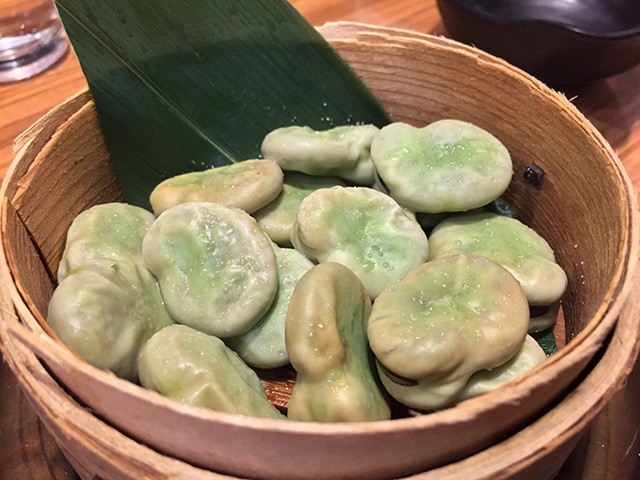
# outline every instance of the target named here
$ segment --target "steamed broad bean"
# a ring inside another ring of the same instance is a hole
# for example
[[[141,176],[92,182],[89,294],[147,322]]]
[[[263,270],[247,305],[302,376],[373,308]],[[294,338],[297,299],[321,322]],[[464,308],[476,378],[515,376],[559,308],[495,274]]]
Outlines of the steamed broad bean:
[[[317,131],[305,126],[292,126],[280,128],[271,132],[264,138],[261,148],[263,157],[274,161],[284,170],[296,171],[312,175],[337,177],[359,185],[371,186],[374,182],[374,168],[371,158],[370,150],[372,140],[379,130],[373,125],[338,126],[328,130]]]
[[[553,326],[558,317],[560,309],[560,302],[559,300],[549,306],[535,307],[530,308],[530,312],[529,333],[535,333],[544,331]]]
[[[390,419],[390,409],[375,379],[367,344],[366,324],[371,308],[371,302],[361,282],[348,268],[336,263],[326,262],[313,267],[299,281],[292,296],[285,324],[286,345],[292,365],[297,370],[297,377],[288,406],[288,417],[295,420],[328,422],[368,421]]]
[[[255,220],[242,210],[210,202],[191,202],[174,206],[161,214],[151,226],[143,240],[143,257],[148,267],[157,278],[168,309],[176,321],[221,338],[239,335],[254,327],[269,309],[276,294],[278,283],[277,262],[271,241],[259,228]]]
[[[160,183],[152,192],[150,196],[150,202],[155,214],[159,215],[167,209],[180,204],[190,202],[214,202],[241,209],[248,213],[252,213],[266,205],[276,198],[281,190],[283,182],[283,172],[274,162],[258,159],[252,159],[202,171],[188,173],[172,177]]]
[[[379,177],[392,198],[405,207],[416,212],[435,213],[465,211],[486,205],[501,195],[510,183],[513,172],[511,157],[503,144],[487,131],[467,122],[445,118],[421,128],[398,122],[383,127],[374,138],[371,147],[371,157]]]
[[[537,365],[547,359],[547,357],[544,351],[532,336],[527,335],[521,347],[513,357],[503,364],[490,370],[480,370],[472,375],[459,396],[455,400],[459,402],[488,393],[500,387],[533,369]]]
[[[313,263],[298,251],[290,248],[281,248],[274,244],[274,250],[276,255],[278,270],[278,287],[276,296],[269,310],[256,326],[244,334],[226,339],[226,344],[235,351],[248,365],[258,368],[275,368],[287,365],[289,360],[285,342],[285,320],[291,296],[298,281],[303,274],[313,267]]]
[[[293,225],[295,221],[298,208],[303,199],[315,190],[337,186],[346,186],[346,184],[337,178],[312,176],[296,172],[285,172],[283,187],[281,192],[275,200],[253,214],[259,225],[275,243],[283,247],[292,247],[291,234]]]
[[[547,306],[556,303],[565,291],[567,284],[567,277],[562,268],[557,264],[553,250],[545,240],[535,231],[518,220],[488,212],[479,212],[453,215],[444,220],[435,227],[430,236],[430,259],[437,259],[445,256],[466,253],[481,255],[491,258],[509,270],[522,285],[530,305],[535,306],[542,305]]]
[[[157,331],[173,322],[164,305],[156,280],[146,267],[131,262],[105,259],[94,259],[86,261],[70,270],[65,278],[54,291],[48,310],[47,322],[59,338],[68,346],[89,363],[99,368],[110,370],[118,376],[130,380],[136,380],[138,369],[137,362],[139,351],[146,341]]]
[[[58,281],[62,281],[68,274],[70,270],[88,260],[99,258],[130,261],[139,265],[145,265],[142,256],[142,240],[148,228],[155,219],[154,215],[142,208],[127,204],[114,202],[94,206],[79,214],[73,221],[67,232],[65,247],[58,269]]]
[[[140,353],[139,370],[141,383],[144,387],[181,402],[214,410],[242,415],[279,419],[285,418],[276,408],[269,403],[259,378],[241,359],[218,338],[183,325],[174,325],[162,329],[150,338]]]
[[[387,288],[375,299],[368,325],[368,336],[371,348],[376,357],[382,382],[389,393],[403,404],[421,410],[434,410],[450,405],[463,390],[469,379],[475,372],[500,366],[509,360],[522,346],[528,328],[529,310],[525,295],[518,281],[504,268],[489,258],[473,255],[456,255],[433,260],[414,269],[401,280]]]
[[[300,205],[292,232],[292,242],[294,247],[312,259],[321,262],[338,262],[350,268],[363,283],[369,296],[374,298],[386,287],[399,280],[413,268],[428,260],[428,242],[425,234],[417,222],[412,218],[389,196],[367,187],[333,187],[315,191],[306,197]]]

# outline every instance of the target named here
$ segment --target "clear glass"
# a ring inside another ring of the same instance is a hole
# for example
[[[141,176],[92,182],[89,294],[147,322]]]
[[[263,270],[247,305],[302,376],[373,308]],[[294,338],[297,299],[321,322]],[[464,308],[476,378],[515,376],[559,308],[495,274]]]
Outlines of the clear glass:
[[[28,78],[49,68],[64,55],[68,48],[68,42],[57,11],[52,0],[0,0],[0,82],[7,82],[16,81]]]

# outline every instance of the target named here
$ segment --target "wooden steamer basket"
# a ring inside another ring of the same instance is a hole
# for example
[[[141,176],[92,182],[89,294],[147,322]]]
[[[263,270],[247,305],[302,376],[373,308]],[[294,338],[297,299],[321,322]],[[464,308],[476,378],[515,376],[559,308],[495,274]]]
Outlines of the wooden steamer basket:
[[[344,23],[323,26],[320,30],[367,84],[396,121],[422,125],[443,117],[465,119],[496,134],[512,153],[516,175],[505,197],[521,214],[522,219],[549,240],[570,280],[563,302],[567,346],[527,375],[493,392],[444,411],[412,418],[356,424],[321,424],[246,418],[179,404],[88,365],[51,338],[44,320],[67,228],[78,213],[95,204],[122,199],[87,91],[54,109],[22,137],[21,148],[3,184],[1,269],[3,284],[2,350],[43,420],[84,478],[224,478],[228,475],[253,478],[394,478],[415,474],[424,478],[505,478],[513,474],[536,479],[549,478],[566,458],[581,432],[624,380],[637,354],[638,307],[627,302],[638,257],[639,233],[636,196],[618,159],[599,133],[567,100],[515,68],[478,50],[447,40],[411,32]],[[524,182],[522,171],[533,161],[546,171],[540,188]],[[612,343],[600,360],[597,355],[610,338]]]
[[[415,480],[551,480],[574,448],[583,432],[628,374],[638,353],[638,337],[640,326],[640,299],[634,296],[621,311],[614,334],[602,358],[576,388],[552,409],[533,423],[502,442],[457,462],[404,478]],[[136,442],[98,419],[71,398],[51,377],[28,348],[18,342],[7,331],[17,318],[10,314],[5,316],[5,323],[0,322],[0,337],[3,341],[2,349],[36,411],[83,479],[139,480],[145,478],[154,480],[175,479],[215,480],[236,478],[197,468],[168,456],[164,456],[149,448]],[[4,308],[12,308],[10,299],[3,294],[0,303]]]

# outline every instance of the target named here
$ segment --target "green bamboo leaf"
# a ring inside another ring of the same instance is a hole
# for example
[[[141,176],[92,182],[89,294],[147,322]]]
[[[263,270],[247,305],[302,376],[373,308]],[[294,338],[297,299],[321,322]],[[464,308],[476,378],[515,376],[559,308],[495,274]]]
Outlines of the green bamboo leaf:
[[[56,0],[60,15],[88,82],[117,175],[127,202],[149,208],[148,196],[155,185],[169,176],[258,157],[263,137],[272,129],[293,124],[306,125],[318,130],[342,124],[369,123],[381,126],[389,122],[389,117],[373,96],[335,51],[289,3],[283,0],[165,0],[153,2],[138,0]]]
[[[557,345],[553,331],[549,329],[542,332],[539,332],[532,335],[548,357],[556,353],[558,349]]]

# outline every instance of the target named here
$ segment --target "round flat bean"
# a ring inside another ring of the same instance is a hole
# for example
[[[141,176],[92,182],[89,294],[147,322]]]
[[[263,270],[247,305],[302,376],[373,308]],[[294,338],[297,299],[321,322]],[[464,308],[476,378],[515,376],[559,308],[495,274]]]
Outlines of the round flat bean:
[[[315,190],[340,185],[345,186],[344,182],[336,178],[311,176],[296,172],[286,172],[282,190],[275,200],[253,214],[259,225],[275,243],[283,247],[292,247],[291,236],[292,227],[295,221],[298,208],[303,199]]]
[[[192,202],[179,205],[162,213],[150,227],[143,241],[143,257],[149,268],[157,278],[168,309],[176,321],[221,338],[238,335],[251,329],[269,309],[275,296],[278,283],[277,263],[271,242],[258,226],[254,219],[241,210],[210,202]]]
[[[68,346],[93,366],[109,370],[118,376],[130,380],[137,380],[137,360],[140,349],[152,334],[173,321],[166,310],[155,278],[145,267],[129,262],[104,259],[92,259],[87,261],[72,269],[55,290],[49,305],[47,321],[58,337]]]
[[[448,405],[459,395],[471,375],[480,370],[493,368],[503,364],[519,350],[527,333],[529,310],[525,296],[518,282],[507,270],[489,258],[472,255],[457,255],[434,260],[415,268],[401,280],[388,288],[375,300],[368,327],[369,342],[378,362],[382,382],[391,395],[403,404],[422,410],[432,410]]]
[[[153,214],[141,208],[123,203],[108,203],[94,206],[79,214],[72,223],[67,233],[65,248],[58,269],[58,280],[62,281],[71,269],[90,259],[101,258],[130,261],[137,264],[144,265],[142,257],[142,240],[148,228],[155,219]]]
[[[355,126],[340,126],[329,130],[315,131],[308,127],[298,126],[283,127],[270,132],[263,141],[261,149],[264,158],[275,161],[284,170],[297,171],[311,175],[338,177],[356,184],[370,186],[374,184],[374,167],[371,160],[370,149],[373,138],[378,132],[378,128],[372,125],[359,125]]]
[[[547,242],[535,231],[518,220],[488,212],[477,212],[450,216],[435,227],[430,236],[430,258],[435,259],[450,255],[469,253],[488,257],[499,263],[512,273],[521,284],[530,305],[550,305],[558,301],[567,287],[567,277],[563,270],[556,262],[554,252]]]
[[[425,234],[418,223],[390,197],[378,191],[364,187],[334,187],[315,191],[305,198],[300,205],[292,234],[293,246],[314,261],[340,263],[351,269],[363,283],[370,297],[374,298],[385,288],[400,279],[413,268],[425,262],[428,257],[428,242]]]
[[[489,133],[472,124],[456,120],[445,119],[432,123],[420,129],[403,123],[393,123],[384,127],[374,138],[371,148],[371,156],[379,176],[392,197],[402,205],[415,212],[434,213],[465,211],[488,204],[504,192],[511,181],[513,169],[510,155],[502,143]]]
[[[150,202],[155,214],[159,215],[167,209],[180,204],[190,202],[213,202],[241,209],[251,214],[266,205],[276,198],[282,188],[283,178],[283,171],[273,162],[266,160],[253,159],[203,171],[188,173],[169,178],[158,185],[152,192],[150,196]]]

